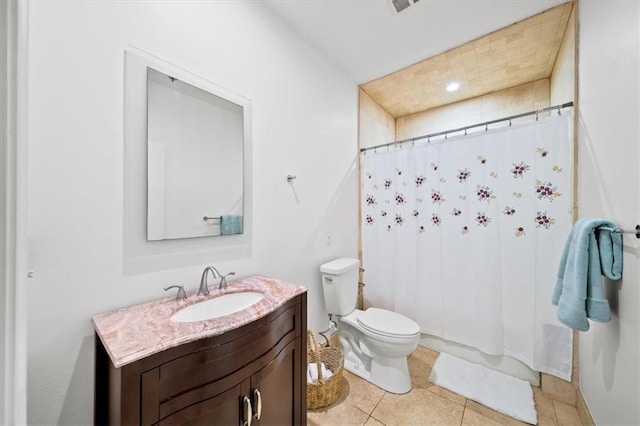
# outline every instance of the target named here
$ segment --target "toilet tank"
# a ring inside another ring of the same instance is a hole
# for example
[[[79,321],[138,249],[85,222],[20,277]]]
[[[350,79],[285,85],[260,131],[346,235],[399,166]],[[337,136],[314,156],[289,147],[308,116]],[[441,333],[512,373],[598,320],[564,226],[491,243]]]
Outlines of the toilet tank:
[[[340,258],[324,264],[320,266],[325,304],[326,309],[328,313],[341,316],[349,314],[356,308],[358,289],[359,260],[351,258]]]

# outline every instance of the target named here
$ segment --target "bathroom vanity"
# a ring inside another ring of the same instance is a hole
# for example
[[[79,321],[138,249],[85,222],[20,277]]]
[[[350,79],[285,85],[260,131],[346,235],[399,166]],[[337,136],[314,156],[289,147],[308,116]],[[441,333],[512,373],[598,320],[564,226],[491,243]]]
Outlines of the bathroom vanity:
[[[190,295],[185,302],[168,298],[99,315],[93,318],[96,335],[95,424],[118,424],[299,425],[306,425],[306,288],[264,277],[254,276],[235,281],[225,290],[212,290],[209,296]],[[259,292],[265,295],[260,301],[240,311],[203,321],[179,322],[170,320],[178,311],[198,303],[240,292]]]

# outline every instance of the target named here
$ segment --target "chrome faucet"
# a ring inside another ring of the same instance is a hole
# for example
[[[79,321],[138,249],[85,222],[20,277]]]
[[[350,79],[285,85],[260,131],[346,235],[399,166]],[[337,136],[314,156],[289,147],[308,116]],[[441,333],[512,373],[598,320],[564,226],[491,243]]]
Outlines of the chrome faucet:
[[[220,279],[218,289],[227,289],[228,285],[226,277],[230,275],[235,275],[235,272],[231,272],[223,276],[219,272],[215,267],[211,266],[207,266],[202,273],[200,285],[197,295],[208,295],[209,293],[207,281],[208,272],[211,272],[213,278]]]
[[[200,286],[197,295],[208,295],[209,291],[207,283],[207,278],[208,272],[211,272],[212,276],[217,279],[222,278],[220,274],[216,268],[212,266],[207,266],[204,270],[201,277]]]
[[[231,272],[223,276],[220,276],[219,290],[220,289],[224,289],[228,288],[228,284],[226,278],[227,276],[231,275],[235,275],[235,272]]]
[[[176,300],[178,300],[182,301],[187,299],[187,296],[183,286],[176,285],[172,285],[164,288],[164,291],[167,291],[173,288],[177,288],[178,290],[176,297]]]

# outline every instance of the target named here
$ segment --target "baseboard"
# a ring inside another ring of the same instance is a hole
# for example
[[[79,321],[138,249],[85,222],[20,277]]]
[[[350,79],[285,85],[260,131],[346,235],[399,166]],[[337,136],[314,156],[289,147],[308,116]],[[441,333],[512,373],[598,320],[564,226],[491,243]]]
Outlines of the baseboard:
[[[579,416],[583,425],[588,426],[595,426],[595,423],[582,394],[581,390],[577,390],[577,403],[576,408]]]

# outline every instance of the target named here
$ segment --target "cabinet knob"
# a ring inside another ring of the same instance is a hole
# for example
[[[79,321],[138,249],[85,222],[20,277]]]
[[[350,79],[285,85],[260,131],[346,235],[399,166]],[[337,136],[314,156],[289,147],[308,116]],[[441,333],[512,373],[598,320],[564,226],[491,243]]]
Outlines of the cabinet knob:
[[[244,407],[245,411],[244,412],[244,416],[245,420],[243,424],[243,426],[251,426],[251,425],[253,418],[252,407],[250,399],[246,396],[243,399]]]
[[[257,420],[259,420],[261,416],[262,407],[261,394],[259,390],[258,389],[254,389],[254,394],[256,407],[256,411],[253,417]]]

